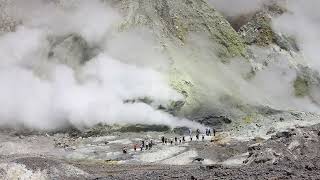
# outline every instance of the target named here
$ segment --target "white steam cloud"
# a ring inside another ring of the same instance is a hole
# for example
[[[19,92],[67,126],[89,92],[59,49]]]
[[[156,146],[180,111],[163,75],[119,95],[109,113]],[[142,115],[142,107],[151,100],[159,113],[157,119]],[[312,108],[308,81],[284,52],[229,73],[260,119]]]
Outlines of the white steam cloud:
[[[312,67],[319,71],[320,69],[319,53],[320,43],[320,36],[319,32],[320,28],[320,15],[319,10],[320,6],[320,2],[316,0],[303,1],[295,0],[289,0],[288,3],[288,12],[281,16],[274,21],[274,28],[278,31],[293,36],[297,40],[299,47],[302,51],[308,62]]]
[[[94,125],[98,123],[115,124],[134,124],[138,123],[151,124],[163,124],[171,126],[186,126],[199,127],[199,125],[190,121],[176,118],[169,114],[156,109],[160,104],[165,106],[174,101],[181,100],[182,96],[168,86],[167,77],[162,75],[167,69],[168,60],[156,49],[151,46],[144,46],[143,44],[152,45],[152,40],[136,38],[137,33],[132,34],[114,35],[113,28],[120,18],[118,14],[106,4],[98,0],[87,1],[83,0],[76,3],[59,4],[55,1],[31,0],[32,1],[16,0],[9,13],[22,23],[15,32],[4,33],[0,37],[0,107],[0,126],[20,126],[39,129],[54,129],[72,125],[80,128]],[[53,62],[48,59],[51,43],[50,38],[61,37],[71,34],[78,34],[88,42],[89,46],[97,49],[96,55],[83,65],[74,69],[66,65]],[[139,103],[126,103],[124,102],[146,97],[153,100],[151,104]],[[141,56],[140,52],[147,52],[147,56]]]
[[[296,97],[294,92],[293,83],[297,77],[297,73],[295,67],[296,64],[301,64],[307,66],[320,73],[320,64],[318,59],[319,55],[318,51],[320,47],[320,37],[318,33],[320,29],[320,14],[318,11],[320,4],[318,1],[307,1],[293,0],[287,1],[283,0],[278,2],[282,6],[283,6],[288,10],[282,15],[273,19],[273,27],[274,31],[292,38],[296,40],[302,55],[290,60],[287,55],[279,56],[272,65],[257,74],[253,81],[254,86],[258,87],[262,93],[261,97],[265,97],[268,101],[263,104],[268,104],[273,107],[281,109],[290,109],[316,112],[320,112],[319,106],[316,97],[319,96],[318,88],[310,90],[312,94],[312,98],[308,97]],[[270,50],[261,49],[257,48],[255,54],[261,58],[258,59],[268,58],[262,53],[270,51]]]
[[[237,62],[223,70],[224,74],[229,76],[222,78],[217,73],[215,81],[218,81],[219,87],[216,88],[217,85],[212,85],[213,80],[209,83],[211,87],[215,87],[215,90],[225,87],[224,92],[231,95],[239,98],[248,103],[266,105],[277,109],[296,110],[320,112],[319,105],[313,101],[316,100],[309,97],[296,97],[293,84],[297,76],[297,72],[295,65],[301,63],[310,67],[315,70],[320,71],[319,55],[320,43],[320,37],[319,33],[320,27],[320,14],[318,11],[320,5],[317,0],[308,1],[292,0],[289,1],[285,0],[273,1],[275,0],[208,0],[208,3],[213,5],[219,11],[228,18],[235,18],[236,21],[240,21],[249,16],[249,18],[244,20],[246,22],[250,20],[251,13],[255,13],[271,3],[276,3],[289,10],[277,18],[273,19],[273,27],[275,31],[286,35],[292,37],[297,40],[297,43],[304,57],[298,56],[294,59],[288,54],[284,53],[271,58],[273,62],[267,62],[270,64],[262,70],[257,72],[255,76],[249,81],[244,81],[239,75],[239,71],[248,71],[249,65],[242,65]],[[269,48],[251,47],[256,58],[254,61],[260,63],[269,59],[273,52],[275,47]],[[319,97],[317,90],[312,89],[312,98]],[[225,67],[221,66],[216,72],[220,71]],[[231,84],[238,88],[235,92],[235,88]],[[282,52],[278,48],[277,52]],[[236,17],[242,17],[239,19]]]

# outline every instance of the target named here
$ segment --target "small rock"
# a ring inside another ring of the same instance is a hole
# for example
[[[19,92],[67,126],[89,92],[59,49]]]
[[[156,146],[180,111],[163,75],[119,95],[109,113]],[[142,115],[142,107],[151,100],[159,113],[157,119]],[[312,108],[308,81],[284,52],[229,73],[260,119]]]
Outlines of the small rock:
[[[221,168],[223,166],[220,164],[211,164],[213,165],[209,165],[205,166],[205,169],[209,170]]]
[[[261,149],[261,145],[259,144],[254,144],[248,147],[248,149],[249,153],[251,151],[260,150]]]
[[[314,170],[315,169],[314,165],[310,163],[311,164],[307,164],[305,167],[305,169],[309,170],[310,171]]]
[[[193,176],[191,176],[191,180],[196,180],[198,179]]]
[[[290,170],[285,170],[286,175],[289,176],[294,175],[293,171],[289,169]]]
[[[256,142],[261,142],[265,140],[264,138],[260,137],[256,137],[252,140]]]
[[[276,129],[273,127],[272,127],[267,131],[266,135],[272,134],[276,132]]]
[[[277,136],[276,135],[272,135],[271,138],[271,140],[276,140],[277,138]]]
[[[271,158],[265,157],[267,158],[263,158],[255,159],[254,162],[258,164],[263,163],[265,163],[272,160]]]
[[[291,132],[285,131],[282,132],[280,132],[276,133],[276,137],[278,138],[285,137],[283,138],[288,138],[296,134]]]
[[[290,143],[288,147],[289,150],[293,150],[300,146],[300,143],[298,141],[294,141]]]
[[[204,158],[198,157],[196,158],[192,161],[196,161],[200,162],[204,161]]]
[[[273,151],[273,155],[276,157],[280,157],[281,155],[281,154],[274,152]]]

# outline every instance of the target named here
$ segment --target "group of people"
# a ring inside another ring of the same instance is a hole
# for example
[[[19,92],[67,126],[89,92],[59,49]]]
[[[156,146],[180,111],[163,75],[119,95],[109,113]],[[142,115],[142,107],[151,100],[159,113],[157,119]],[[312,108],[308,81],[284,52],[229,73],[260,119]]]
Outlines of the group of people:
[[[178,138],[178,137],[171,138],[169,139],[163,136],[161,138],[162,144],[166,144],[170,143],[172,145],[173,143],[177,144],[181,144],[181,143],[186,141],[186,137],[184,136]],[[206,139],[205,138],[205,135],[207,136],[211,136],[211,130],[210,128],[206,128],[205,134],[204,134],[202,134],[202,140]],[[201,132],[200,129],[197,129],[196,132],[196,140],[200,140],[200,136]],[[190,141],[193,141],[192,130],[193,129],[189,129],[189,133]],[[216,134],[216,133],[215,129],[212,129],[214,137]]]
[[[136,151],[137,151],[138,148],[140,148],[140,151],[147,150],[151,150],[151,149],[155,144],[155,142],[151,139],[149,140],[141,140],[141,141],[140,145],[136,143],[133,146],[133,150]],[[161,140],[162,144],[172,144],[170,145],[176,144],[174,145],[180,144],[184,142],[186,142],[186,137],[184,134],[183,136],[179,137],[170,138],[170,139],[164,136],[161,137]],[[216,130],[214,129],[213,128],[211,133],[211,128],[207,128],[206,127],[205,134],[202,134],[202,141],[204,141],[205,137],[205,135],[210,137],[213,132],[213,136],[217,135],[216,134]],[[200,136],[201,132],[200,129],[197,129],[196,132],[196,140],[200,140]],[[187,130],[189,131],[190,141],[193,141],[192,130],[192,129]],[[127,147],[123,147],[123,153],[125,154],[128,152]]]
[[[177,145],[177,143],[181,143],[186,141],[185,136],[181,137],[177,138],[179,137],[171,138],[169,139],[164,136],[162,136],[161,139],[162,144],[166,144],[170,143],[172,145],[174,141]]]
[[[205,134],[208,136],[211,136],[211,129],[210,128],[206,128]],[[212,129],[213,133],[213,136],[217,135],[216,134],[216,130],[214,129]]]
[[[149,142],[149,140],[141,140],[140,147],[136,142],[133,146],[133,150],[136,151],[137,151],[138,148],[140,148],[140,151],[147,150],[151,150],[152,147],[154,147],[152,146],[156,144],[154,142],[151,138]],[[126,154],[128,150],[127,151],[127,147],[123,147],[123,153]]]

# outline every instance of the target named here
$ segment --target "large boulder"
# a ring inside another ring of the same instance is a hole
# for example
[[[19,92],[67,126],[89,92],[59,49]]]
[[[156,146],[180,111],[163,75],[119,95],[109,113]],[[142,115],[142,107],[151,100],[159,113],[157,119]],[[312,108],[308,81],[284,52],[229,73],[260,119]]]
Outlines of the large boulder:
[[[80,36],[75,34],[72,34],[67,36],[61,37],[53,37],[51,41],[52,45],[48,55],[49,60],[58,63],[64,64],[69,66],[73,68],[76,68],[83,64],[88,60],[90,59],[89,52],[89,47],[86,41]]]
[[[293,85],[294,91],[296,96],[299,97],[303,98],[304,97],[308,97],[315,103],[319,104],[320,102],[320,96],[319,98],[318,93],[320,86],[320,77],[319,72],[310,68],[310,67],[299,65],[297,71],[297,75],[295,80],[294,81]]]

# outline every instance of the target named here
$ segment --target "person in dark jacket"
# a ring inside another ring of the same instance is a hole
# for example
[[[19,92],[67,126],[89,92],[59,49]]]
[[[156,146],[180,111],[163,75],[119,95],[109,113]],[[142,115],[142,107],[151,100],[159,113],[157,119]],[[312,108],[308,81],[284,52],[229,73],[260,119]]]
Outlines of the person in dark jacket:
[[[127,152],[127,148],[126,147],[122,147],[124,148],[122,149],[124,154],[128,153]]]
[[[164,144],[165,142],[165,137],[163,135],[161,138],[162,143]]]
[[[149,149],[150,151],[153,145],[153,140],[151,138],[149,145]]]

